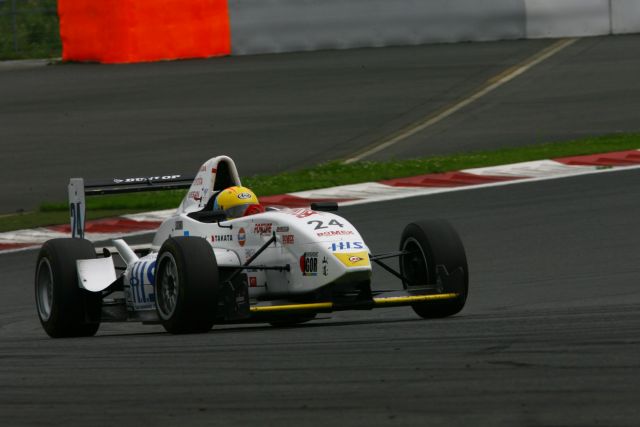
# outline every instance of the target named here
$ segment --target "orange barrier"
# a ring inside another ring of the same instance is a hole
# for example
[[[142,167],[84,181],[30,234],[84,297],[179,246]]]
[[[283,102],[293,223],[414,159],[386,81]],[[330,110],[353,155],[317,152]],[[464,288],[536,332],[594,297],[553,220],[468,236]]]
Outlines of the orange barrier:
[[[60,19],[60,31],[63,48],[63,61],[95,61],[103,63],[124,63],[152,61],[185,58],[199,58],[226,55],[231,53],[230,27],[227,0],[58,0],[58,11]]]

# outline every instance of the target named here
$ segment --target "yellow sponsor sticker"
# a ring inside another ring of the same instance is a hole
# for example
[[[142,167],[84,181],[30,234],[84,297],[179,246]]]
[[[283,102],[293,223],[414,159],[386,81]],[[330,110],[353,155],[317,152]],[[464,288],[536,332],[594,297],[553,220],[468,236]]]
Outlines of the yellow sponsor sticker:
[[[345,266],[350,267],[356,267],[369,266],[370,264],[368,253],[363,251],[364,252],[346,253],[334,253],[334,256],[340,260]]]

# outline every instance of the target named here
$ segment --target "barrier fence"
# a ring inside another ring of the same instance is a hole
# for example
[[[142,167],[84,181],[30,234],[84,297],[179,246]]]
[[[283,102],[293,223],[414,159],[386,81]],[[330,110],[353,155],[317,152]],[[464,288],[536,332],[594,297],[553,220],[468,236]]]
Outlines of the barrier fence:
[[[0,0],[0,59],[12,59],[34,57],[60,57],[61,47],[56,0]]]
[[[134,62],[184,58],[329,49],[407,45],[447,42],[496,40],[552,37],[573,37],[640,32],[640,0],[257,0],[0,0],[0,59],[62,56],[66,60],[109,62]],[[64,41],[64,55],[61,55],[61,33]]]

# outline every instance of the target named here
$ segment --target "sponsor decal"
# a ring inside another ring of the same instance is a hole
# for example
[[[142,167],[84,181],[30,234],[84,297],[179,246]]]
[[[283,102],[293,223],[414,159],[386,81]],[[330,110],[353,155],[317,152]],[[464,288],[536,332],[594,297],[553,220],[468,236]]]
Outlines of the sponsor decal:
[[[323,257],[322,266],[322,272],[324,276],[327,276],[328,274],[328,262],[326,257]]]
[[[253,232],[256,234],[260,234],[261,235],[266,234],[270,234],[272,231],[272,223],[256,223],[254,226]]]
[[[211,171],[211,173],[216,174],[217,172],[217,168],[212,168]]]
[[[257,278],[254,276],[250,276],[249,279],[249,287],[257,287]]]
[[[237,195],[237,198],[243,200],[252,198],[252,195],[250,193],[244,192]]]
[[[183,221],[181,220],[176,220],[175,223],[175,230],[183,230]]]
[[[334,256],[343,264],[348,267],[356,267],[369,266],[370,264],[367,252],[363,251],[362,252],[348,253],[334,253]]]
[[[183,231],[183,235],[187,237],[190,236],[190,232],[188,230],[184,230],[186,231]]]
[[[287,226],[279,226],[276,228],[276,232],[279,233],[284,233],[289,232],[289,227]]]
[[[318,268],[318,252],[305,252],[300,258],[300,266],[303,276],[317,276]]]
[[[129,282],[131,298],[135,306],[148,305],[155,302],[155,296],[153,284],[154,283],[156,262],[143,261],[135,263],[130,273]]]
[[[206,164],[204,164],[200,167],[199,172],[205,172],[206,170]]]
[[[281,212],[296,216],[296,217],[301,218],[305,218],[316,214],[316,212],[312,210],[304,208],[299,208],[295,209],[285,210],[281,211]]]
[[[353,235],[355,231],[349,230],[329,230],[331,231],[318,232],[316,236],[323,237],[341,236],[348,235]]]
[[[197,177],[194,181],[192,185],[194,185],[199,186],[203,184],[203,178],[201,177]]]
[[[231,235],[212,235],[211,237],[211,241],[214,242],[228,242],[233,241],[233,236]]]
[[[345,241],[341,242],[336,242],[332,243],[330,247],[329,247],[333,252],[347,250],[362,249],[366,248],[365,247],[363,242],[356,242]]]
[[[202,200],[202,196],[201,196],[199,191],[192,191],[188,193],[188,198],[192,199],[199,202]]]
[[[155,176],[145,177],[123,178],[125,179],[114,178],[113,181],[114,183],[118,184],[125,183],[123,184],[136,183],[147,183],[153,181],[160,181],[177,179],[181,177],[181,175],[167,175],[163,176]]]
[[[244,228],[241,227],[238,232],[237,237],[238,244],[242,247],[245,245],[246,241],[246,234]]]
[[[286,244],[294,244],[295,240],[295,239],[294,235],[283,235],[282,238],[282,244],[288,245]]]

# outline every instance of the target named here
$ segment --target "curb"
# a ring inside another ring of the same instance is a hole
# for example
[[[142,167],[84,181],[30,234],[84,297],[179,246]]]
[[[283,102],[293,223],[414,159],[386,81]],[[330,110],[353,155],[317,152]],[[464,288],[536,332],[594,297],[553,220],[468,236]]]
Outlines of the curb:
[[[553,179],[633,168],[640,168],[640,150],[623,151],[591,155],[558,158],[551,160],[542,160],[424,175],[305,191],[280,195],[260,197],[261,204],[288,207],[307,207],[313,202],[334,201],[343,206],[347,206],[455,191],[513,184],[517,183]],[[130,215],[114,218],[87,221],[85,226],[86,238],[95,242],[148,233],[156,229],[163,220],[171,216],[175,209],[164,210]],[[70,236],[70,225],[62,225],[29,229],[0,233],[0,254],[38,248],[45,241],[53,238]]]

